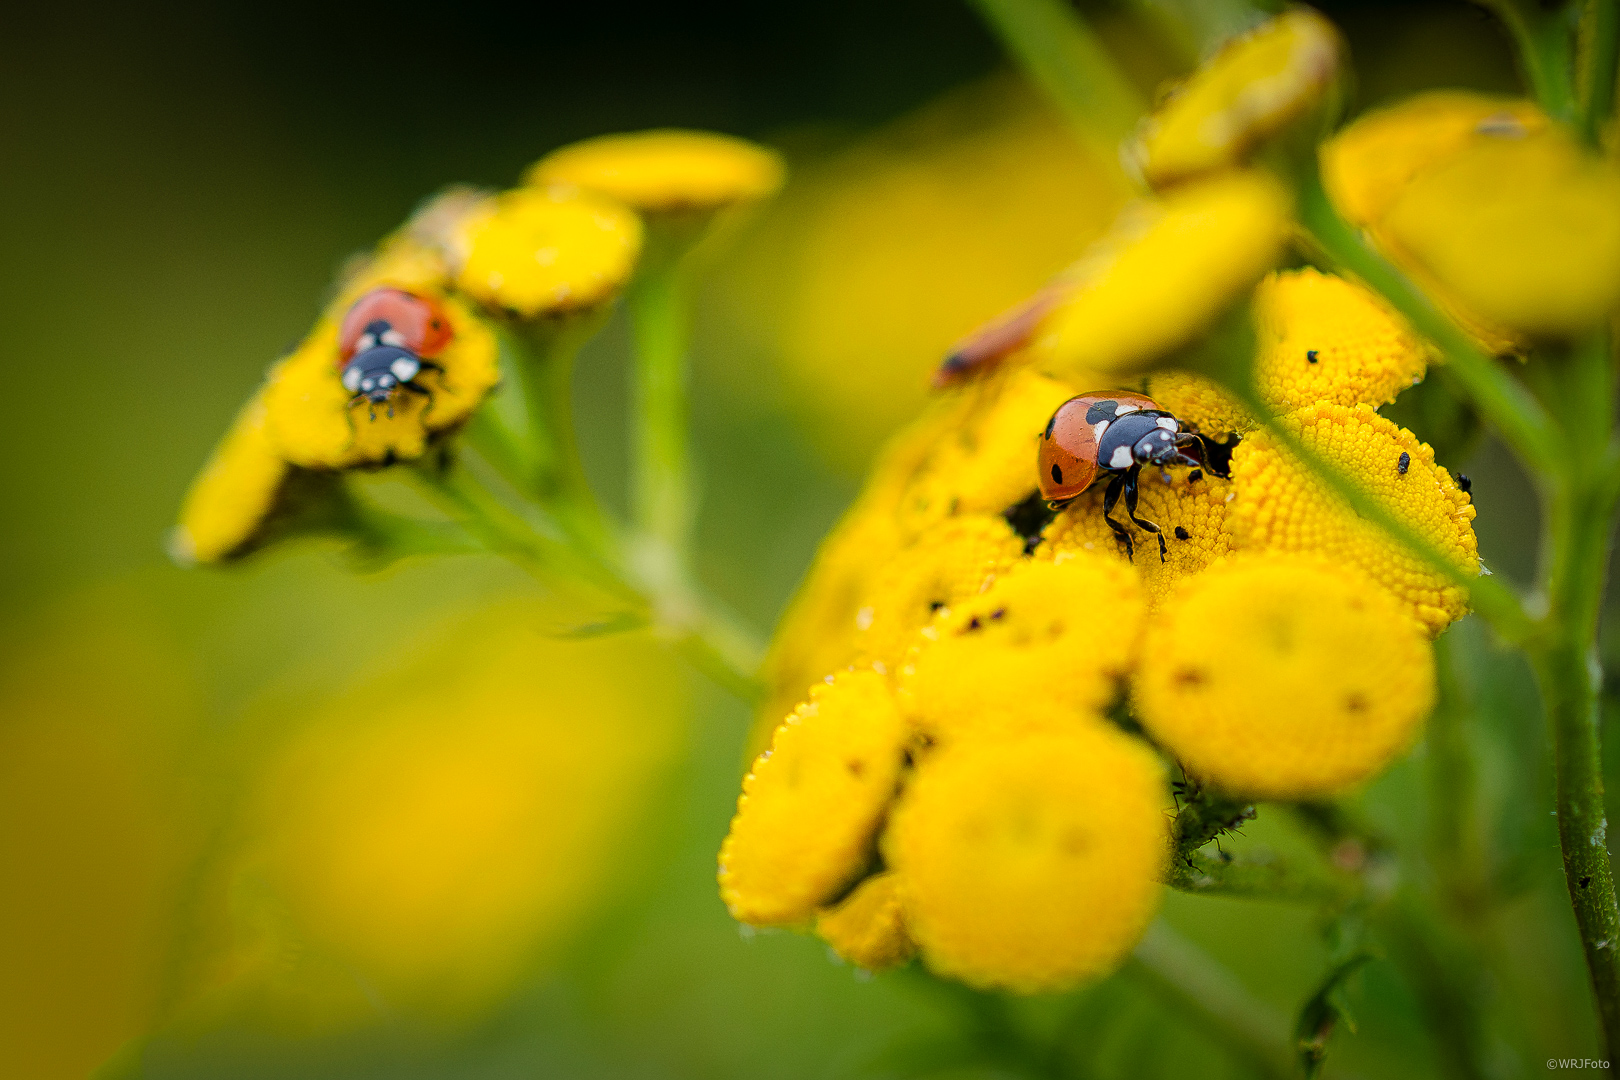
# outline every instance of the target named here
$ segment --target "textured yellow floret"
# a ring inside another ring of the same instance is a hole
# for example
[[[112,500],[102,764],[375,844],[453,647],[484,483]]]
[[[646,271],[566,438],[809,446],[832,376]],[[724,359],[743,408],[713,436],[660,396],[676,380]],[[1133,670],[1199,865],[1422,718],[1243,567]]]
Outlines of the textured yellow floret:
[[[1438,90],[1415,95],[1393,106],[1369,112],[1324,143],[1320,152],[1323,183],[1337,209],[1350,223],[1367,228],[1379,224],[1413,180],[1475,143],[1498,137],[1491,133],[1514,132],[1532,133],[1546,128],[1547,118],[1534,104],[1520,99],[1495,97],[1454,90]]]
[[[1155,647],[1145,658],[1136,685],[1137,714],[1152,736],[1178,758],[1192,776],[1244,797],[1294,799],[1334,794],[1374,776],[1410,745],[1435,700],[1432,647],[1399,601],[1361,574],[1306,557],[1242,557],[1189,582],[1161,614],[1153,630]]]
[[[1232,551],[1232,538],[1226,524],[1232,491],[1231,483],[1206,473],[1193,481],[1190,470],[1178,469],[1169,473],[1144,471],[1141,478],[1138,516],[1161,527],[1168,551],[1161,563],[1156,538],[1132,524],[1125,514],[1122,500],[1113,517],[1131,531],[1135,553],[1131,564],[1139,577],[1149,609],[1158,608],[1178,582],[1209,567]],[[1093,485],[1053,520],[1033,556],[1037,560],[1061,561],[1073,557],[1095,553],[1125,562],[1126,554],[1102,515],[1103,485]]]
[[[643,211],[702,210],[770,196],[781,186],[784,169],[779,155],[751,142],[711,132],[668,129],[596,137],[566,146],[544,157],[527,171],[525,182],[536,186],[568,185],[603,194]]]
[[[1339,68],[1342,47],[1338,33],[1329,21],[1308,10],[1295,8],[1230,41],[1184,82],[1145,120],[1130,152],[1145,180],[1156,187],[1237,163],[1256,145],[1314,107]]]
[[[1504,355],[1524,348],[1524,341],[1507,327],[1482,317],[1410,256],[1385,227],[1388,214],[1416,180],[1440,168],[1473,146],[1498,140],[1523,138],[1545,130],[1549,120],[1534,104],[1518,99],[1490,97],[1461,91],[1436,91],[1414,96],[1394,106],[1367,114],[1323,145],[1320,157],[1324,185],[1339,212],[1351,223],[1367,229],[1379,247],[1429,294],[1436,303],[1488,351]]]
[[[737,812],[719,855],[719,880],[722,898],[737,920],[756,925],[802,924],[861,873],[871,857],[874,835],[897,786],[906,732],[885,677],[868,672],[846,672],[813,688],[808,699],[776,729],[770,749],[759,757],[744,781]]]
[[[271,510],[289,468],[270,440],[266,427],[266,410],[260,395],[255,395],[240,413],[201,474],[194,481],[183,504],[178,524],[171,537],[171,554],[182,564],[214,562],[229,556],[247,546]]]
[[[1008,368],[959,391],[970,401],[966,416],[951,431],[942,433],[928,458],[908,484],[900,508],[900,521],[908,531],[917,532],[958,514],[1001,513],[1035,492],[1038,438],[1055,410],[1077,392],[1072,385],[1026,368]]]
[[[1071,272],[1075,284],[1073,296],[1047,318],[1031,350],[1037,364],[1060,377],[1091,372],[1126,374],[1151,366],[1191,342],[1248,292],[1279,257],[1289,226],[1289,201],[1277,182],[1257,173],[1230,173],[1182,186],[1161,199],[1140,201],[1124,211],[1114,227]]]
[[[1166,795],[1161,765],[1145,745],[1100,723],[1062,735],[1042,735],[1000,743],[974,742],[930,756],[919,768],[894,814],[883,848],[889,866],[899,873],[908,926],[931,970],[977,986],[1028,992],[1061,990],[1110,972],[1136,943],[1155,913],[1161,891],[1159,877],[1166,851]]]
[[[1260,283],[1253,300],[1258,350],[1252,372],[1256,390],[1272,411],[1283,414],[1312,403],[1383,405],[1393,401],[1400,392],[1423,378],[1429,351],[1408,325],[1375,294],[1363,286],[1309,267],[1271,275]]]
[[[876,972],[895,967],[911,959],[917,949],[905,930],[898,876],[892,872],[883,872],[868,878],[834,907],[824,911],[817,918],[816,931],[838,956],[864,970]]]
[[[1195,426],[1199,432],[1225,442],[1232,435],[1251,431],[1257,424],[1240,402],[1211,378],[1186,370],[1168,369],[1151,373],[1146,382],[1147,395],[1183,423]]]
[[[1023,542],[1001,517],[986,515],[968,515],[949,520],[926,534],[880,569],[856,616],[855,654],[860,661],[874,664],[891,673],[919,632],[940,610],[977,593],[998,574],[1011,567],[1022,554]]]
[[[271,369],[263,394],[269,436],[289,462],[311,468],[339,468],[421,457],[431,435],[464,422],[498,381],[497,346],[494,333],[463,304],[452,298],[443,298],[444,308],[455,334],[448,346],[433,360],[443,371],[423,370],[415,381],[431,392],[431,398],[402,390],[393,397],[391,417],[388,405],[351,404],[351,393],[342,386],[338,344],[340,310],[322,319],[298,349]]]
[[[1262,430],[1244,441],[1236,450],[1232,463],[1235,498],[1230,510],[1231,524],[1239,548],[1281,553],[1301,553],[1359,567],[1405,603],[1413,617],[1435,635],[1467,611],[1467,593],[1354,512]],[[1444,468],[1435,464],[1432,449],[1367,406],[1323,405],[1312,406],[1282,418],[1281,424],[1309,448],[1338,467],[1470,575],[1478,571],[1477,545],[1472,526],[1475,509]],[[1403,454],[1408,468],[1399,471]]]
[[[984,735],[1070,727],[1107,706],[1135,661],[1143,615],[1141,589],[1129,567],[1110,557],[1081,551],[1068,553],[1062,561],[1022,562],[998,577],[984,592],[958,603],[925,629],[900,669],[897,686],[901,707],[909,722],[933,742],[947,744]]]
[[[1561,129],[1550,129],[1534,136],[1481,139],[1411,183],[1387,214],[1381,231],[1470,310],[1528,335],[1576,336],[1598,325],[1620,308],[1620,169],[1586,151]]]
[[[602,196],[566,189],[525,188],[505,192],[464,217],[456,227],[452,243],[459,288],[491,308],[527,318],[594,306],[615,294],[628,281],[641,248],[642,230],[639,218],[626,207]]]

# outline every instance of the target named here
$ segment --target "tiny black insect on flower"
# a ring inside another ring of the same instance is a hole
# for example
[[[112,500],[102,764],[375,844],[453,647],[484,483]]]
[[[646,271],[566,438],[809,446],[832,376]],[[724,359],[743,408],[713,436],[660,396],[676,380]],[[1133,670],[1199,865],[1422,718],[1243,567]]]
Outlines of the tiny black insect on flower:
[[[1317,363],[1319,358],[1317,350],[1308,350],[1306,354],[1306,358],[1309,363],[1313,364]]]
[[[1174,530],[1174,534],[1178,540],[1186,541],[1190,539],[1190,535],[1184,527],[1176,526]]]
[[[1400,455],[1397,464],[1397,469],[1399,474],[1404,475],[1407,473],[1410,463],[1410,454],[1403,451]]]
[[[1471,479],[1465,474],[1458,474],[1456,477],[1456,484],[1461,491],[1466,494],[1471,492]]]

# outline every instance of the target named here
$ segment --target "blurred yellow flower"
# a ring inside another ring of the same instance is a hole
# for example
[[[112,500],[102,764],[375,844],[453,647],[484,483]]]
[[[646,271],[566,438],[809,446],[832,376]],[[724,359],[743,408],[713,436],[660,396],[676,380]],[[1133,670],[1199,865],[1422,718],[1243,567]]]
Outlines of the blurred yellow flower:
[[[1159,199],[1142,200],[1125,209],[1110,231],[1067,274],[1074,286],[1072,296],[1046,317],[1030,351],[1036,365],[1060,378],[1084,378],[1098,372],[1116,376],[1134,374],[1162,362],[1212,327],[1221,315],[1240,302],[1280,256],[1290,227],[1288,197],[1276,181],[1263,174],[1236,172],[1181,186]]]
[[[719,855],[720,894],[734,918],[755,925],[803,924],[861,874],[871,859],[876,832],[895,790],[904,756],[905,731],[886,679],[872,671],[845,672],[811,688],[809,698],[776,729],[770,748],[759,756],[744,781],[737,811]]]
[[[180,564],[210,563],[242,553],[251,546],[257,532],[271,512],[290,468],[268,435],[265,404],[257,393],[239,414],[202,473],[193,482],[185,498],[178,523],[170,537],[170,553]]]
[[[622,204],[599,195],[563,188],[520,188],[493,197],[457,222],[451,242],[456,284],[466,294],[492,310],[525,320],[592,307],[613,297],[629,280],[641,248],[642,230],[639,218]]]
[[[458,299],[440,298],[455,335],[433,361],[442,371],[425,370],[416,380],[429,391],[428,395],[399,393],[386,408],[352,400],[354,395],[343,385],[338,338],[342,310],[336,308],[321,320],[301,345],[271,369],[263,393],[268,437],[288,462],[315,470],[382,464],[421,457],[433,436],[464,423],[498,381],[497,344],[493,331]]]
[[[1467,611],[1467,593],[1349,508],[1288,453],[1264,430],[1241,442],[1233,457],[1231,525],[1239,547],[1275,553],[1305,554],[1360,568],[1405,603],[1413,617],[1435,635]],[[1478,573],[1477,545],[1472,526],[1475,509],[1444,468],[1435,464],[1432,449],[1367,406],[1312,405],[1282,418],[1280,423],[1310,448],[1353,478],[1359,486],[1432,543],[1466,573]]]
[[[1258,144],[1314,108],[1339,70],[1343,46],[1335,26],[1311,10],[1296,7],[1227,43],[1182,83],[1147,117],[1127,151],[1143,178],[1155,188],[1239,163]]]
[[[782,184],[784,170],[780,155],[748,141],[711,132],[667,129],[625,134],[599,136],[562,147],[536,162],[525,174],[525,183],[539,187],[572,186],[605,195],[636,209],[655,213],[715,209],[735,203],[757,200],[774,194]]]
[[[1149,609],[1159,608],[1178,582],[1205,570],[1228,554],[1234,545],[1226,523],[1233,490],[1229,482],[1204,472],[1195,480],[1189,470],[1145,474],[1140,484],[1139,516],[1160,526],[1168,548],[1164,562],[1158,558],[1156,540],[1122,517],[1118,518],[1133,534],[1137,555],[1130,563],[1139,578]],[[1061,562],[1073,557],[1107,556],[1125,562],[1126,554],[1102,515],[1103,486],[1095,485],[1063,510],[1047,528],[1033,558]]]
[[[838,465],[857,472],[880,442],[922,408],[930,375],[958,339],[1037,289],[1103,229],[1125,198],[1126,184],[1116,163],[1091,156],[1052,107],[1021,81],[999,79],[959,89],[836,154],[795,166],[795,181],[751,230],[717,290],[717,357],[727,365],[726,386],[738,393],[758,393],[762,354],[780,365],[785,403],[804,423],[805,434]]]
[[[1023,542],[1001,516],[967,515],[946,521],[891,559],[879,572],[856,614],[855,653],[860,662],[876,665],[880,671],[893,672],[917,634],[940,610],[981,591],[997,574],[1011,567],[1022,554]]]
[[[255,841],[242,873],[265,883],[286,906],[288,921],[305,945],[333,957],[369,984],[388,1009],[453,1018],[476,1013],[498,999],[525,972],[554,958],[633,862],[625,859],[652,786],[678,747],[683,721],[679,673],[665,652],[643,637],[562,642],[539,635],[532,602],[491,609],[438,636],[398,668],[380,673],[324,708],[263,773],[249,818]]]
[[[897,688],[902,710],[910,723],[937,744],[986,734],[1072,726],[1079,715],[1099,715],[1116,695],[1121,681],[1135,663],[1143,614],[1140,585],[1128,566],[1099,554],[1075,550],[1058,561],[1022,562],[1001,575],[983,592],[951,607],[925,628],[900,669]]]
[[[1593,329],[1620,310],[1620,169],[1586,151],[1561,127],[1531,135],[1480,139],[1414,180],[1388,211],[1382,232],[1471,311],[1527,335],[1573,337]]]
[[[816,932],[840,958],[864,970],[877,972],[900,965],[911,959],[917,949],[905,930],[898,877],[890,871],[870,876],[834,906],[821,912],[817,917]]]
[[[1240,559],[1186,582],[1152,625],[1155,648],[1145,656],[1135,692],[1139,718],[1153,738],[1175,755],[1193,777],[1245,798],[1298,799],[1335,794],[1374,776],[1411,743],[1434,703],[1433,649],[1404,606],[1377,584],[1339,563],[1319,562],[1307,556],[1268,555]],[[1218,628],[1219,648],[1209,648],[1211,628]]]
[[[1062,990],[1109,973],[1135,944],[1156,912],[1161,889],[1158,879],[1166,857],[1167,796],[1161,763],[1145,745],[1105,725],[1095,723],[1064,734],[1045,734],[999,742],[971,742],[927,757],[905,790],[882,844],[887,864],[899,875],[907,926],[930,969],[978,987],[1030,992]]]

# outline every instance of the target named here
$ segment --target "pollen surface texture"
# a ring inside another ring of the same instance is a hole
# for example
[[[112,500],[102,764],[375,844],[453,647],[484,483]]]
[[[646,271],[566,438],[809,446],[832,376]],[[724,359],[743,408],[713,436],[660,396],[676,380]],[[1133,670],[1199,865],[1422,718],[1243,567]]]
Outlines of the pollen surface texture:
[[[759,757],[744,781],[737,811],[718,857],[721,896],[735,919],[755,925],[806,924],[820,907],[834,898],[865,869],[873,854],[874,837],[898,783],[905,731],[886,679],[870,671],[846,672],[811,689],[809,698],[775,730],[770,748]]]
[[[1244,798],[1295,799],[1336,793],[1370,778],[1409,746],[1435,699],[1432,647],[1395,598],[1361,575],[1309,559],[1266,557],[1236,561],[1191,580],[1159,615],[1153,630],[1156,647],[1144,660],[1136,685],[1136,705],[1142,725],[1197,778]]]
[[[897,809],[883,848],[889,864],[900,876],[909,928],[931,970],[978,987],[1030,992],[1062,990],[1112,970],[1135,943],[1157,910],[1166,844],[1165,811],[1169,803],[1160,763],[1146,746],[1101,724],[1074,731],[946,750],[929,758],[919,769]]]

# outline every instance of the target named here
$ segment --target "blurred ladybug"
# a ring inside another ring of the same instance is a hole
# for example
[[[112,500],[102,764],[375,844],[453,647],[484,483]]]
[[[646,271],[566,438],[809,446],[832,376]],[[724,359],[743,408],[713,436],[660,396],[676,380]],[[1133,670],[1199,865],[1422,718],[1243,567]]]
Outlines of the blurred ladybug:
[[[1072,501],[1104,474],[1109,478],[1103,501],[1104,518],[1130,557],[1134,557],[1132,537],[1126,527],[1112,518],[1111,513],[1123,493],[1128,517],[1139,527],[1157,536],[1162,562],[1168,553],[1160,526],[1136,516],[1140,470],[1145,466],[1165,467],[1180,466],[1209,470],[1222,477],[1228,473],[1213,466],[1202,435],[1184,429],[1182,423],[1147,397],[1114,391],[1097,391],[1073,397],[1057,408],[1040,437],[1038,455],[1040,495],[1053,510]]]
[[[442,307],[435,300],[385,285],[368,291],[351,306],[340,325],[338,366],[344,388],[351,393],[349,407],[366,400],[373,420],[377,404],[387,404],[387,416],[393,416],[394,399],[402,390],[432,398],[432,391],[416,381],[424,369],[443,373],[443,367],[430,360],[442,352],[454,335]]]

